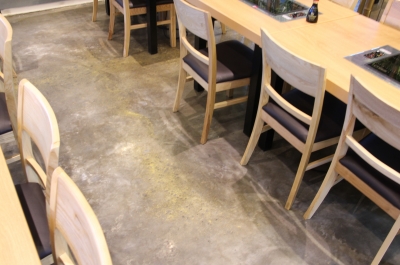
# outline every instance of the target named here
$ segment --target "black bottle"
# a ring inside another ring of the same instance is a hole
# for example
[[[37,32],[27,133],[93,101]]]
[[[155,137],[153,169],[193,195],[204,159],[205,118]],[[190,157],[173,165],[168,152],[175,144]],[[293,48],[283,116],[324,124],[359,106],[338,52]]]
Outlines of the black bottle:
[[[310,8],[308,12],[306,17],[306,21],[310,23],[316,23],[318,20],[318,0],[313,0],[313,4]]]

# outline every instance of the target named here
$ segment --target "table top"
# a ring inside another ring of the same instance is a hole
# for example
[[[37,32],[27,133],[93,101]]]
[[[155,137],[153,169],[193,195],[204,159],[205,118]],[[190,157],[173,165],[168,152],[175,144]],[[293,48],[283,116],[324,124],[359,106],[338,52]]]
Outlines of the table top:
[[[313,25],[305,21],[305,18],[301,18],[285,22],[280,22],[260,11],[239,0],[232,0],[228,1],[224,0],[186,0],[190,3],[200,8],[208,11],[214,18],[227,25],[234,30],[255,43],[261,46],[260,29],[261,27],[265,27],[271,32],[280,31]],[[323,23],[337,19],[354,16],[359,16],[358,13],[346,8],[341,7],[337,4],[327,0],[320,0],[318,7],[319,11],[321,14],[318,19],[318,24]],[[312,6],[312,0],[295,0],[307,6]]]
[[[0,225],[0,264],[27,265],[41,265],[40,260],[29,229],[13,183],[0,146]]]
[[[368,18],[360,15],[336,20],[323,24],[315,24],[314,26],[306,28],[300,28],[283,33],[275,32],[271,33],[272,37],[284,47],[295,54],[322,66],[327,70],[327,90],[344,102],[347,102],[348,91],[350,83],[350,79],[351,73],[377,88],[376,94],[380,94],[384,93],[385,98],[394,104],[398,104],[398,100],[400,97],[400,89],[349,61],[343,57],[353,54],[358,53],[381,46],[388,45],[400,50],[400,32],[390,27]]]
[[[356,65],[343,57],[381,46],[388,45],[400,50],[400,31],[368,18],[328,0],[320,0],[318,7],[323,14],[319,16],[318,24],[307,23],[303,18],[286,22],[280,22],[238,0],[230,0],[228,5],[225,0],[186,0],[191,4],[208,11],[212,16],[247,38],[261,46],[261,28],[265,28],[279,43],[290,51],[327,69],[327,90],[344,102],[347,102],[351,74],[359,77],[376,87],[390,102],[394,103],[399,97],[400,90],[389,83]],[[296,0],[304,5],[311,5],[311,0]]]

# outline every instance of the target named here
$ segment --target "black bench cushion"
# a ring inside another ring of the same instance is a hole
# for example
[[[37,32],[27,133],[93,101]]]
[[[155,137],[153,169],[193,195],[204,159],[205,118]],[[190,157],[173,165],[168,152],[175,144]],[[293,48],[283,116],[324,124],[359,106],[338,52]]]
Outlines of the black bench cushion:
[[[316,135],[315,142],[319,142],[325,140],[335,137],[340,136],[344,121],[346,110],[346,104],[342,102],[328,92],[325,92],[324,101],[320,121]],[[305,144],[307,138],[309,127],[308,125],[300,121],[290,114],[288,113],[272,100],[271,100],[262,108],[266,112],[281,124],[297,138]],[[315,98],[304,93],[297,89],[293,89],[283,95],[283,97],[291,104],[305,113],[311,116]],[[361,123],[357,122],[355,128],[356,131],[364,127]]]
[[[358,177],[366,184],[388,201],[396,207],[400,209],[400,185],[383,175],[367,163],[352,150],[349,148],[348,152],[343,158],[338,161]],[[400,173],[400,165],[399,161],[400,157],[400,151],[385,142],[372,133],[360,141],[360,144],[373,155],[387,165],[396,171]]]
[[[5,97],[5,93],[0,92],[0,134],[3,134],[12,131],[12,128],[10,120]]]
[[[38,252],[40,259],[44,258],[52,253],[50,241],[50,235],[46,211],[45,197],[41,185],[37,183],[25,183],[23,184],[19,184],[15,186],[23,210],[29,227]]]
[[[250,77],[252,68],[252,63],[253,51],[249,48],[240,42],[235,40],[228,41],[216,44],[217,64],[216,83],[231,81],[240,79]],[[183,61],[191,67],[203,80],[208,81],[208,66],[198,60],[193,55],[189,54],[183,58]],[[208,49],[206,48],[198,51],[208,57]]]
[[[131,8],[135,8],[146,7],[146,0],[129,0],[129,7]],[[169,4],[173,3],[173,0],[156,0],[156,4],[159,5],[165,4]],[[123,1],[121,0],[116,0],[117,3],[121,6],[123,6]]]

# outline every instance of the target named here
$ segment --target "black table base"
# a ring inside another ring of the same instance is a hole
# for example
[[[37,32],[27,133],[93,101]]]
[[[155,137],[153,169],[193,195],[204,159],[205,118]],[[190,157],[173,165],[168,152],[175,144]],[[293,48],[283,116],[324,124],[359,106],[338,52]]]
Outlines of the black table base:
[[[199,38],[196,35],[194,45],[197,50],[199,50],[205,48],[206,48],[207,41],[203,39]],[[200,92],[204,91],[204,89],[200,84],[195,81],[194,82],[194,87],[195,91]]]
[[[258,109],[259,100],[261,91],[263,70],[262,63],[262,49],[255,43],[252,68],[252,74],[249,87],[249,90],[243,133],[250,137],[252,132]],[[272,148],[273,139],[274,135],[274,130],[271,129],[261,135],[258,142],[258,146],[264,151]],[[278,93],[282,93],[283,81],[273,70],[271,76],[271,84],[275,89]]]
[[[148,51],[150,54],[154,54],[158,53],[157,31],[156,3],[155,0],[146,0],[147,16],[147,26],[148,46]]]

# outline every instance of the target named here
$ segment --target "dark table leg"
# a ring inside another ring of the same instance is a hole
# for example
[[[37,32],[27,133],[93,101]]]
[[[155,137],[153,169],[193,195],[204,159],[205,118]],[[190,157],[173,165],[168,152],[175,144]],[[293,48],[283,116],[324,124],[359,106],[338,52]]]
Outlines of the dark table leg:
[[[110,15],[110,11],[109,0],[105,0],[105,7],[106,13],[109,17]]]
[[[262,49],[255,43],[252,66],[252,74],[250,82],[249,89],[247,105],[246,110],[244,127],[243,131],[246,135],[250,137],[256,117],[259,100],[262,77]]]
[[[158,52],[157,49],[158,46],[157,41],[157,27],[156,6],[156,1],[154,0],[146,0],[147,16],[147,22],[148,48],[148,52],[151,54],[155,54]]]
[[[195,41],[194,45],[197,50],[204,49],[202,48],[206,48],[207,41],[196,36],[195,37]],[[200,92],[204,91],[204,89],[200,84],[195,81],[194,82],[194,87],[195,91]]]
[[[253,127],[257,113],[260,95],[261,88],[262,74],[262,49],[257,45],[255,45],[253,59],[253,66],[251,79],[249,87],[249,91],[246,111],[244,127],[243,131],[246,135],[250,137]],[[273,129],[261,134],[258,145],[263,151],[270,149],[272,146],[274,132]],[[272,71],[271,85],[280,93],[282,89],[283,84],[283,80]]]

